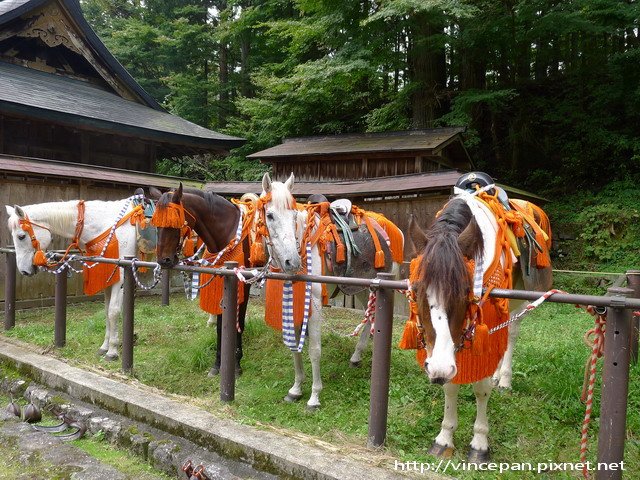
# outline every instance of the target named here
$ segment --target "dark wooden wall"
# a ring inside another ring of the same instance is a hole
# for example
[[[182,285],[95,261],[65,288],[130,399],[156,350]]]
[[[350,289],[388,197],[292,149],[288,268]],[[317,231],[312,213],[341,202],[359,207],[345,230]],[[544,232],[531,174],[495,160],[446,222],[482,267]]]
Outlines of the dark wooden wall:
[[[46,159],[146,172],[155,172],[155,146],[136,138],[104,134],[81,130],[61,125],[43,122],[25,118],[6,116],[0,116],[0,153],[11,155]]]
[[[419,155],[403,155],[395,157],[381,157],[355,158],[351,155],[347,156],[332,155],[331,157],[317,157],[311,162],[309,157],[272,162],[273,179],[285,179],[293,172],[297,181],[330,181],[353,180],[432,172],[444,168],[440,165],[447,164],[443,157],[426,157]]]

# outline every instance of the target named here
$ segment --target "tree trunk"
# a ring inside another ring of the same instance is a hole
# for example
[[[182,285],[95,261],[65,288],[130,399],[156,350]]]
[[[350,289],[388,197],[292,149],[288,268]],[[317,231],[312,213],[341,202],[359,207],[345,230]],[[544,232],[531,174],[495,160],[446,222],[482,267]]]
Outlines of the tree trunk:
[[[446,84],[446,63],[444,47],[436,36],[443,34],[443,22],[433,19],[433,14],[425,13],[419,13],[414,16],[411,22],[410,32],[411,36],[408,54],[409,76],[412,91],[411,96],[412,118],[413,128],[417,129],[433,127],[433,121],[441,115],[439,104],[439,96]]]

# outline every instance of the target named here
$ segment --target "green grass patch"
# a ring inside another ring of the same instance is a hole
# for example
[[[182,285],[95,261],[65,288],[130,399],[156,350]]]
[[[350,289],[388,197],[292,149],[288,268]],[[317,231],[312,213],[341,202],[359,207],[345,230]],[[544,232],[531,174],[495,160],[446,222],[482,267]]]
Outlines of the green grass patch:
[[[241,423],[279,429],[294,435],[305,434],[333,444],[339,450],[359,454],[366,443],[369,402],[371,348],[364,355],[362,369],[349,369],[348,362],[356,340],[346,336],[361,319],[361,313],[335,308],[325,309],[326,319],[323,329],[322,374],[324,389],[321,395],[322,408],[311,415],[304,409],[311,389],[310,365],[305,353],[306,380],[303,401],[292,405],[281,401],[293,382],[292,356],[283,345],[279,333],[264,325],[261,305],[255,301],[250,304],[244,341],[243,375],[237,382],[236,401],[229,405],[220,403],[218,379],[206,378],[215,351],[215,329],[206,327],[206,315],[193,303],[174,295],[168,308],[160,306],[158,298],[141,298],[136,301],[135,328],[137,339],[134,376],[144,383],[171,393],[192,396],[194,402],[219,416],[230,417]],[[525,318],[515,356],[513,390],[509,393],[494,392],[489,404],[491,457],[497,462],[577,462],[584,407],[579,401],[585,361],[589,353],[582,339],[584,332],[593,325],[593,318],[572,306],[547,303]],[[414,352],[396,348],[405,321],[397,319],[394,327],[387,446],[378,463],[394,466],[392,460],[426,462],[435,460],[425,453],[438,432],[443,412],[443,389],[429,384],[415,361]],[[104,306],[96,304],[69,305],[67,347],[51,352],[77,365],[96,367],[112,373],[120,370],[119,362],[109,363],[95,356],[104,334]],[[625,465],[628,472],[640,471],[640,365],[632,366],[629,398]],[[53,340],[53,310],[18,311],[15,329],[4,334],[49,348]],[[466,386],[461,389],[459,404],[459,427],[454,439],[458,448],[454,460],[464,460],[471,437],[475,411],[475,401],[471,388]],[[590,437],[590,460],[595,461],[599,405],[596,399]],[[465,472],[459,478],[495,478],[495,473]],[[533,473],[503,473],[500,478],[535,478]],[[552,478],[572,478],[578,476],[576,472],[555,474]]]

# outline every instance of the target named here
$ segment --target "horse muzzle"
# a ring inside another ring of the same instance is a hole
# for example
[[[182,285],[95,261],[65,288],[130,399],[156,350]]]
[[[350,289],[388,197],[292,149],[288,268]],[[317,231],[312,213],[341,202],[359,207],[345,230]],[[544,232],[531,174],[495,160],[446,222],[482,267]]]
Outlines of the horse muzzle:
[[[457,372],[457,368],[455,364],[451,365],[432,365],[427,361],[425,364],[425,371],[429,379],[432,384],[444,385],[450,381],[456,376]]]
[[[175,266],[178,262],[178,260],[177,256],[173,256],[175,257],[166,257],[158,259],[158,264],[162,267],[167,268],[171,268]]]

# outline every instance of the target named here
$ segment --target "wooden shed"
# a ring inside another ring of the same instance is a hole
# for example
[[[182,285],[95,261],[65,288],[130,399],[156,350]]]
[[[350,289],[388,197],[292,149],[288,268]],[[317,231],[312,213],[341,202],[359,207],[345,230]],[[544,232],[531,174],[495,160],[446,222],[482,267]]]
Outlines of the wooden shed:
[[[156,160],[203,153],[224,154],[230,149],[242,145],[245,140],[209,130],[165,111],[131,76],[111,54],[86,22],[77,0],[0,0],[0,203],[12,205],[76,199],[114,199],[129,197],[137,186],[175,187],[179,180],[200,187],[199,183],[154,174]],[[18,299],[30,303],[48,303],[53,291],[53,278],[44,274],[30,278],[18,277]],[[0,246],[8,245],[11,241],[6,224],[6,211],[0,208]],[[80,277],[69,283],[70,294],[79,294],[81,290]],[[0,295],[4,295],[4,261],[0,261]],[[54,248],[66,246],[59,242]]]
[[[253,158],[269,165],[274,179],[283,181],[293,172],[295,176],[294,194],[303,201],[309,194],[322,193],[330,199],[348,198],[354,203],[367,209],[382,213],[397,224],[405,233],[410,213],[414,214],[425,224],[430,223],[435,214],[452,192],[452,187],[462,174],[475,167],[463,143],[464,128],[455,127],[395,132],[338,135],[287,139],[280,145],[249,155]],[[258,193],[262,190],[259,182],[209,182],[205,188],[226,196],[235,196],[250,191]],[[543,200],[535,195],[502,185],[512,195],[522,198]],[[408,260],[411,252],[406,252],[404,257]]]

